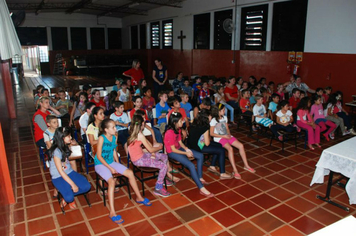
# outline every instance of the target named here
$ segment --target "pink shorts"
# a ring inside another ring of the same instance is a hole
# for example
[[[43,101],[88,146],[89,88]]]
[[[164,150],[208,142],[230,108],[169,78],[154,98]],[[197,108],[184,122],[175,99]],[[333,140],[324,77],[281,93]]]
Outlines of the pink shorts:
[[[221,138],[219,142],[223,147],[228,143],[230,144],[230,145],[234,142],[238,140],[234,137],[232,137],[229,139]]]

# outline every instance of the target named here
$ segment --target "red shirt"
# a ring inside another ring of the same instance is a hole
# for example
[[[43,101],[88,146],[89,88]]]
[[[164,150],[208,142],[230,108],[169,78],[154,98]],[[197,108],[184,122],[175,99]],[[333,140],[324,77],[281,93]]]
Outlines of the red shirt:
[[[231,96],[229,97],[238,98],[238,91],[237,86],[233,86],[233,88],[232,89],[228,87],[225,87],[224,93],[227,94],[228,94]],[[227,97],[229,96],[225,96],[226,102],[230,101],[231,100]]]
[[[144,76],[143,72],[141,68],[138,68],[137,70],[134,68],[132,68],[124,72],[125,75],[128,75],[132,77],[132,85],[138,85],[140,80],[144,78]]]
[[[131,119],[131,121],[136,110],[134,107],[129,113]],[[145,117],[146,121],[149,121],[146,110],[142,108],[140,110],[144,111],[145,113]]]
[[[164,144],[166,148],[167,153],[171,153],[172,151],[171,146],[174,145],[176,149],[179,149],[181,147],[179,143],[180,140],[181,142],[181,131],[180,129],[178,134],[175,134],[174,130],[170,129],[168,130],[167,130],[164,136]]]
[[[289,99],[289,105],[293,108],[291,109],[296,109],[300,101],[300,98],[295,99],[293,96]]]
[[[187,116],[185,110],[183,108],[179,108],[179,112],[177,113],[180,113],[182,116],[183,121]],[[172,108],[168,113],[167,116],[167,118],[169,121],[169,117],[172,112],[174,112]]]
[[[45,123],[46,121],[47,114],[48,115],[50,115],[50,112],[48,111],[45,112],[47,113],[43,113],[39,108],[33,116],[34,133],[35,137],[35,142],[39,141],[39,140],[43,139],[43,134],[44,132],[40,127],[35,121],[35,117],[38,115],[42,116],[42,117]]]
[[[242,108],[249,110],[250,108],[250,103],[249,99],[241,98],[239,104],[240,104],[240,108]],[[246,112],[246,110],[243,110],[241,109],[242,113]]]
[[[101,106],[106,107],[106,106],[105,102],[101,99],[100,98],[99,102],[97,102],[93,99],[92,99],[89,101],[95,103],[96,108],[97,107]]]

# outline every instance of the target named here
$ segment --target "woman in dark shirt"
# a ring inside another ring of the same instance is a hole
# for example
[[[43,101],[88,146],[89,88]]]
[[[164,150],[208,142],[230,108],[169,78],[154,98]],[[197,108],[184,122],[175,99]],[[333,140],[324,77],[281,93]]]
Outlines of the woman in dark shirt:
[[[203,109],[198,112],[197,118],[194,121],[193,125],[190,128],[190,134],[188,140],[188,146],[192,149],[196,151],[209,154],[213,154],[213,158],[210,166],[208,169],[209,171],[220,175],[220,179],[223,180],[227,179],[231,179],[233,177],[230,175],[225,173],[225,151],[221,144],[216,142],[212,141],[209,133],[210,127],[209,123],[211,119],[210,111],[206,109]],[[216,169],[215,164],[218,158],[219,160],[220,172]]]
[[[155,62],[155,65],[153,69],[152,77],[154,81],[154,93],[156,97],[160,91],[164,90],[164,85],[166,82],[168,78],[168,71],[166,67],[167,66],[162,65],[162,61],[159,59],[157,59],[153,62]]]

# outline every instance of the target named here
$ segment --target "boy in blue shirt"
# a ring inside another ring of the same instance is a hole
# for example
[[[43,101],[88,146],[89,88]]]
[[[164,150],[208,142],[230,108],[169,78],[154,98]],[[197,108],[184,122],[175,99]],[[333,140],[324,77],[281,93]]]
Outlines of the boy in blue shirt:
[[[187,93],[182,93],[180,94],[181,98],[181,104],[180,102],[181,108],[183,108],[184,109],[189,120],[189,122],[191,118],[190,115],[190,111],[192,110],[192,106],[189,102],[189,97]]]
[[[167,121],[166,117],[170,109],[168,105],[167,104],[167,98],[168,100],[167,93],[164,91],[162,91],[158,93],[158,97],[160,100],[160,101],[157,105],[156,103],[156,108],[157,126],[162,134],[162,136],[165,131],[167,123]]]
[[[189,81],[187,78],[185,81],[184,79],[184,84],[181,88],[183,93],[186,93],[190,99],[193,99],[194,93],[193,94],[194,89],[190,86]]]
[[[201,89],[202,88],[201,79],[200,77],[197,77],[195,78],[196,82],[197,83],[193,84],[193,88],[195,92],[199,92]]]
[[[273,120],[274,119],[273,114],[277,109],[277,108],[279,101],[280,97],[279,94],[274,93],[273,95],[272,93],[271,99],[272,97],[272,101],[269,104],[268,109],[268,113],[269,117]]]

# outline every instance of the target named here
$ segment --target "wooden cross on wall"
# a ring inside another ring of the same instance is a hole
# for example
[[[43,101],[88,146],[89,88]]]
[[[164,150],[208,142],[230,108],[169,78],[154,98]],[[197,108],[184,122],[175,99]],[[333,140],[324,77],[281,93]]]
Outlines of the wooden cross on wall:
[[[183,31],[181,29],[180,34],[180,36],[176,37],[181,40],[181,51],[183,51],[183,41],[186,37],[187,36],[183,35]]]

